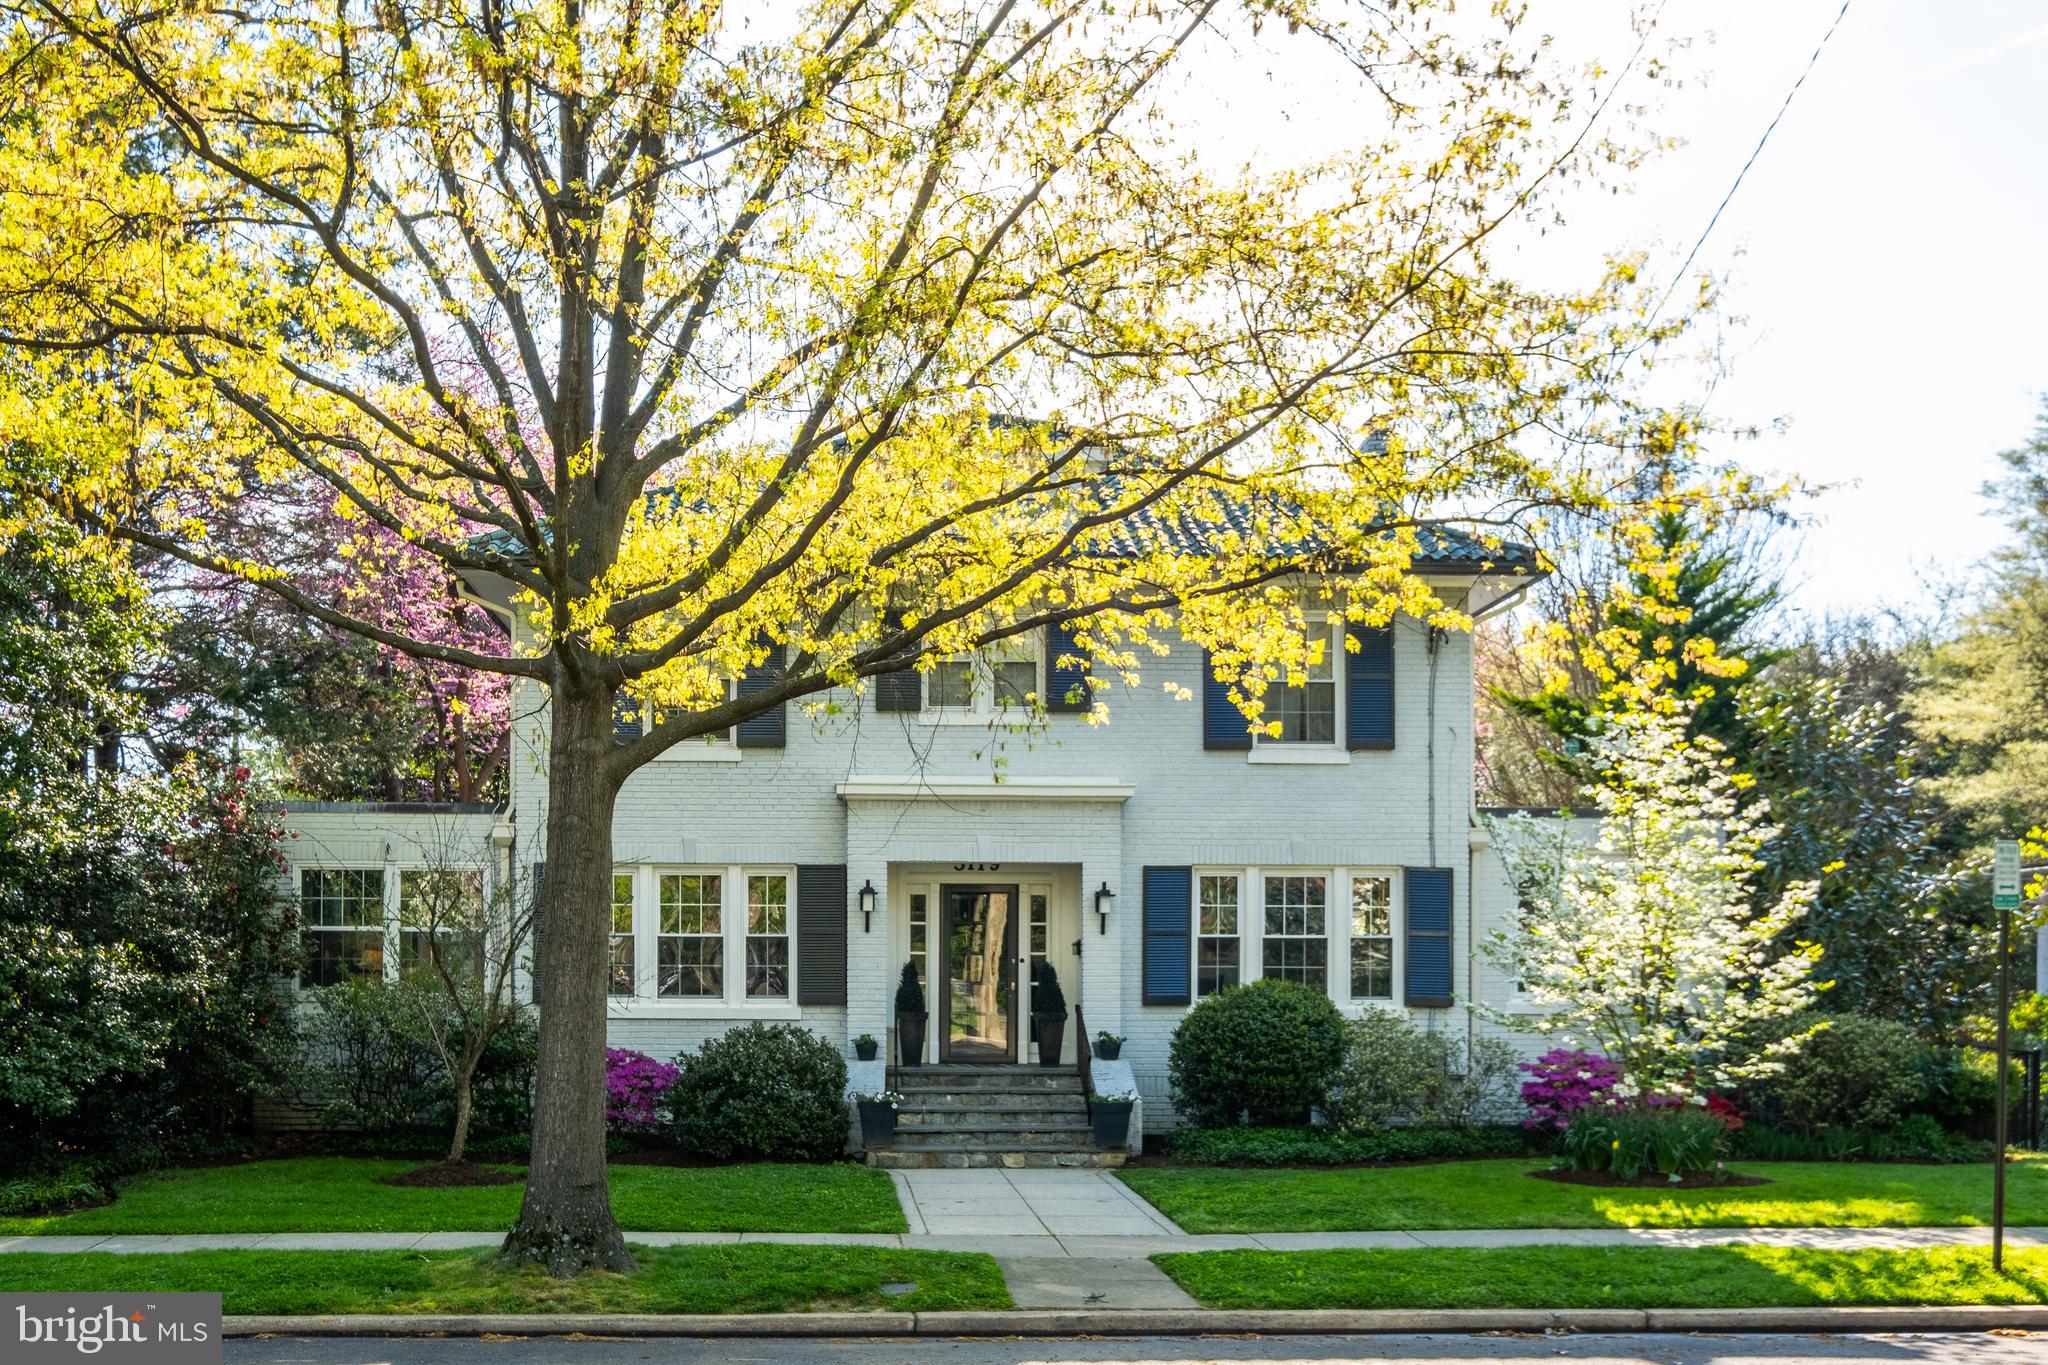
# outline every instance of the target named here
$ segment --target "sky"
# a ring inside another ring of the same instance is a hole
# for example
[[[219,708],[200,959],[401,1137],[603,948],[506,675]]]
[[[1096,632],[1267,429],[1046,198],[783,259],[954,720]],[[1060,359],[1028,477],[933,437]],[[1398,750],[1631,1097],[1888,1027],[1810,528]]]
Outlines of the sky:
[[[1855,0],[1692,266],[1723,278],[1723,344],[1709,411],[1729,428],[1760,427],[1755,440],[1717,439],[1707,453],[1821,487],[1799,507],[1810,523],[1789,540],[1792,609],[1811,620],[1900,609],[1923,617],[2003,534],[1978,489],[1996,471],[1996,453],[2026,439],[2048,375],[2048,4],[2042,0]],[[1658,29],[1694,40],[1675,60],[1685,79],[1645,121],[1681,144],[1638,173],[1628,195],[1586,194],[1540,250],[1592,264],[1614,249],[1648,248],[1653,277],[1674,275],[1840,9],[1842,0],[1664,0]],[[1347,94],[1334,83],[1293,80],[1249,49],[1198,76],[1206,121],[1254,155],[1288,156],[1345,123]],[[1529,27],[1553,35],[1557,51],[1620,65],[1634,45],[1621,0],[1529,0]]]

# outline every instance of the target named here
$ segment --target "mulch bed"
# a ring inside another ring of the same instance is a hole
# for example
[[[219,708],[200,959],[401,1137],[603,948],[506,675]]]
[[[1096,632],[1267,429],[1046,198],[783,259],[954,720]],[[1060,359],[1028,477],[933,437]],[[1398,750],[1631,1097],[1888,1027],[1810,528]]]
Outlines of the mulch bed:
[[[1531,1177],[1569,1184],[1595,1187],[1669,1190],[1674,1189],[1729,1188],[1762,1186],[1772,1183],[1769,1179],[1724,1170],[1689,1172],[1676,1181],[1652,1170],[1631,1180],[1625,1180],[1608,1171],[1591,1171],[1572,1169],[1546,1169],[1529,1172]]]
[[[444,1188],[506,1185],[519,1183],[525,1179],[525,1172],[478,1165],[467,1161],[453,1162],[442,1161],[401,1173],[381,1178],[379,1183],[402,1188]]]

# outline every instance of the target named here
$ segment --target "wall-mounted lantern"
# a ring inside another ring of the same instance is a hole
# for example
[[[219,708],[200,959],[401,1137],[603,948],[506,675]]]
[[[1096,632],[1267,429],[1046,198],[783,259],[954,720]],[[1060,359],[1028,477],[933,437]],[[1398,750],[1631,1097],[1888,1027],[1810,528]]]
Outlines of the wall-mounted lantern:
[[[858,893],[858,906],[864,918],[864,932],[872,932],[872,916],[876,908],[878,894],[872,883],[871,879],[867,879]]]
[[[1115,894],[1108,886],[1106,880],[1094,895],[1094,907],[1099,917],[1099,933],[1106,934],[1107,917],[1111,910]]]

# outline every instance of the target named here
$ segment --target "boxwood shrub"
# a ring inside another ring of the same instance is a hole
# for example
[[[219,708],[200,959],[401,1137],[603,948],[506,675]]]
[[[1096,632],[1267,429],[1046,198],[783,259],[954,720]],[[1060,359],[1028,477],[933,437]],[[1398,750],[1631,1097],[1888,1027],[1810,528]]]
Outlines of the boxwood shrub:
[[[849,1140],[850,1114],[845,1098],[848,1071],[838,1048],[805,1029],[789,1024],[765,1025],[757,1022],[738,1027],[704,1043],[698,1052],[676,1058],[680,1073],[668,1095],[676,1140],[685,1153],[715,1159],[753,1157],[780,1160],[827,1160],[843,1154]]]
[[[1179,1114],[1199,1127],[1214,1128],[1245,1122],[1258,1126],[1304,1122],[1326,1098],[1343,1054],[1343,1018],[1327,997],[1294,982],[1266,978],[1204,998],[1186,1015],[1175,1031],[1170,1050],[1169,1079]]]

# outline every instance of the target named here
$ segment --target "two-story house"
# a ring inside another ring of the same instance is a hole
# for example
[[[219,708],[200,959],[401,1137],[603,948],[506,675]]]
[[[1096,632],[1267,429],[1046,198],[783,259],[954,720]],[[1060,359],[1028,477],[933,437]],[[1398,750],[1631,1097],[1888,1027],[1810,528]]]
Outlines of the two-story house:
[[[1107,694],[1108,722],[1093,723],[1071,640],[1057,633],[883,678],[824,712],[791,706],[706,740],[679,745],[632,776],[617,801],[610,1042],[667,1058],[743,1020],[795,1021],[846,1048],[872,1034],[897,1061],[893,998],[904,963],[915,963],[929,999],[921,1061],[927,1068],[1073,1066],[1086,1043],[1070,1016],[1059,1057],[1039,1055],[1027,1019],[1034,968],[1048,963],[1089,1031],[1117,1034],[1153,1131],[1172,1121],[1165,1074],[1171,1033],[1195,1000],[1260,976],[1299,981],[1349,1010],[1401,1008],[1435,1028],[1473,1028],[1459,1001],[1500,986],[1483,974],[1472,946],[1505,905],[1473,814],[1472,637],[1401,616],[1385,629],[1314,620],[1323,651],[1307,682],[1270,692],[1265,709],[1280,733],[1254,733],[1191,643],[1145,663],[1143,685]],[[293,888],[305,910],[310,982],[395,969],[408,928],[405,888],[449,841],[490,849],[494,867],[528,869],[545,855],[547,708],[538,693],[517,709],[509,805],[502,811],[319,807],[294,811]],[[1480,618],[1504,608],[1533,578],[1533,556],[1438,529],[1418,565],[1444,601]],[[982,1131],[976,1149],[1002,1146],[1000,1128]],[[643,722],[629,707],[616,720],[623,733]]]

